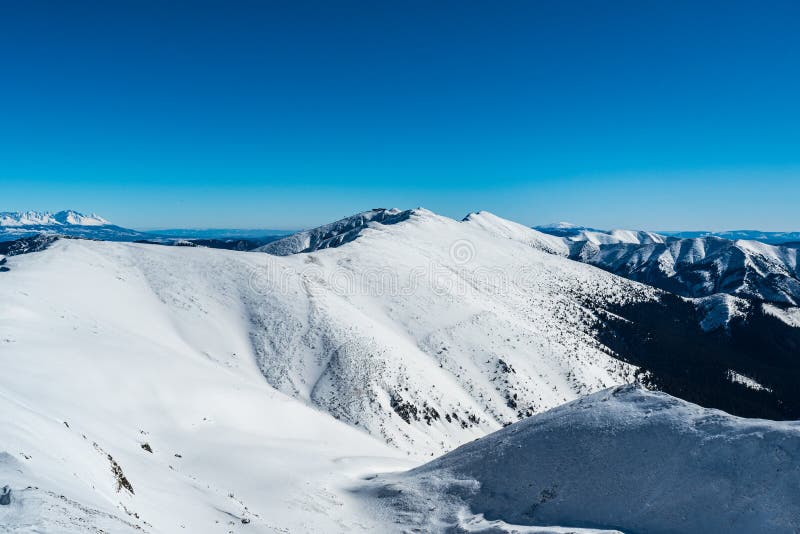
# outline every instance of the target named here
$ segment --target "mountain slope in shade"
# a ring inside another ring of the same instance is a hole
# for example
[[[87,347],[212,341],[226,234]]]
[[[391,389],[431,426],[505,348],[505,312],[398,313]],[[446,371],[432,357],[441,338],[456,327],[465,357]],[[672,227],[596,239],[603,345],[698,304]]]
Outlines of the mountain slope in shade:
[[[695,532],[719,533],[738,532],[785,533],[800,530],[800,423],[739,419],[720,411],[701,408],[664,394],[627,386],[594,394],[541,414],[466,445],[426,465],[401,475],[386,475],[373,479],[365,491],[397,511],[396,523],[425,532],[468,531],[472,524],[486,532],[520,531],[524,525],[556,525],[654,533]]]
[[[282,256],[304,252],[310,252],[327,248],[336,247],[354,240],[360,232],[371,224],[394,224],[408,218],[412,211],[401,211],[394,208],[390,209],[378,208],[351,216],[329,224],[309,230],[298,232],[254,250],[275,255]]]

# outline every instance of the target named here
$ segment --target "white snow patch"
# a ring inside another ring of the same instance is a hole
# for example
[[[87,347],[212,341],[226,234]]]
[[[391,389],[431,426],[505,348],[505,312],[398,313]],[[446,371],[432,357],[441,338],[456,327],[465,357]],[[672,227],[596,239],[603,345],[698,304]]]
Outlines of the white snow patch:
[[[727,377],[731,382],[740,384],[757,391],[763,391],[771,393],[772,390],[764,386],[755,380],[737,372],[729,369],[727,372]]]
[[[763,304],[763,311],[779,319],[790,326],[800,328],[800,308],[795,307],[789,308],[782,308],[769,304]]]
[[[704,331],[712,331],[721,328],[727,328],[733,319],[739,317],[746,317],[750,304],[747,300],[720,293],[706,297],[694,299],[695,305],[700,312],[703,313],[703,318],[700,323],[701,327]]]

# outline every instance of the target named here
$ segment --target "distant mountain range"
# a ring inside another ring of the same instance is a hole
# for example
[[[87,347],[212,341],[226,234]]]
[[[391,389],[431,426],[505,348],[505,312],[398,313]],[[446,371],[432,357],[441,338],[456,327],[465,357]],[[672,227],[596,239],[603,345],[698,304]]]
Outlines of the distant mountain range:
[[[755,230],[733,230],[735,231],[713,232],[692,231],[672,232],[661,232],[667,235],[683,238],[697,238],[713,236],[733,240],[747,240],[758,241],[770,244],[782,244],[800,241],[800,232],[767,232]]]
[[[87,216],[73,210],[66,210],[55,213],[31,211],[21,212],[0,212],[0,227],[48,226],[104,226],[111,225],[110,222],[95,214]]]
[[[800,248],[796,245],[772,245],[759,241],[723,238],[704,232],[686,232],[670,235],[638,230],[603,230],[563,222],[536,228],[525,237],[538,236],[531,244],[536,248],[596,266],[618,275],[687,297],[698,298],[721,294],[782,306],[800,306]],[[320,227],[291,234],[278,230],[168,229],[145,232],[121,227],[96,214],[86,215],[73,210],[54,212],[0,212],[0,242],[40,236],[62,236],[113,241],[136,241],[149,243],[265,252],[275,255],[287,255],[336,247],[356,239],[368,227],[392,225],[408,219],[414,210],[375,208]],[[800,238],[800,232],[775,232],[737,231],[725,235],[748,236],[769,240]],[[6,256],[29,250],[38,250],[47,244],[35,239],[4,247]],[[730,317],[747,304],[717,299],[709,303],[718,311],[725,309]],[[519,232],[493,220],[491,230],[502,238]],[[475,224],[488,224],[480,212],[466,217]]]
[[[605,230],[577,225],[567,222],[559,222],[547,225],[533,226],[537,230],[552,235],[572,238],[583,236],[590,240],[592,235],[596,241],[606,244],[614,242],[641,242],[643,241],[624,237],[631,232],[652,237],[652,242],[663,242],[668,237],[689,239],[696,238],[717,237],[730,240],[746,240],[757,241],[769,244],[792,244],[796,246],[800,241],[800,231],[769,232],[757,230],[737,230],[717,232],[707,231],[668,231],[650,232],[623,230]]]
[[[793,245],[772,245],[759,241],[740,239],[733,240],[712,235],[686,238],[640,231],[620,230],[603,231],[561,223],[557,225],[538,227],[538,230],[562,238],[569,249],[567,255],[572,259],[597,266],[618,275],[687,297],[706,297],[717,294],[726,294],[737,297],[788,306],[800,306],[800,248]],[[793,234],[781,233],[786,237]]]
[[[32,237],[40,235],[52,235],[108,241],[145,241],[168,245],[183,245],[244,250],[256,248],[290,233],[284,230],[232,229],[163,229],[147,231],[141,231],[119,226],[96,214],[86,215],[73,210],[64,210],[54,213],[44,211],[0,212],[0,242]]]
[[[60,235],[93,239],[120,241],[132,241],[145,238],[147,234],[115,225],[100,216],[93,214],[88,216],[73,210],[65,210],[56,213],[31,211],[21,212],[0,212],[0,241],[5,241],[34,236],[40,234]]]

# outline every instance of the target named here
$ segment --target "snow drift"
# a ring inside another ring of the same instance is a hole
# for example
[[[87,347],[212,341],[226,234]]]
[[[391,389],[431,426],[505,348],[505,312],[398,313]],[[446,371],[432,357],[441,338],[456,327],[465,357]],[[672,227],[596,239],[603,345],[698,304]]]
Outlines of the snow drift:
[[[370,491],[395,509],[397,523],[433,532],[466,524],[547,525],[615,529],[629,533],[728,532],[796,532],[800,527],[800,423],[741,419],[720,411],[701,408],[662,393],[647,391],[631,385],[600,392],[518,423],[467,445],[405,474],[380,476],[371,482]]]

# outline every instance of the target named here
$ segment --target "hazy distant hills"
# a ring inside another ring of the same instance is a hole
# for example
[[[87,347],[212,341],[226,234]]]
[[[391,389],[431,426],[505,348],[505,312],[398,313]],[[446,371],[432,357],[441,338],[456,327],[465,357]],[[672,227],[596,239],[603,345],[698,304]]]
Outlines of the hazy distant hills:
[[[577,225],[567,222],[560,222],[547,225],[533,226],[536,230],[561,237],[600,241],[608,244],[619,240],[627,242],[636,242],[630,238],[625,238],[623,234],[630,233],[654,236],[657,242],[662,242],[670,237],[689,239],[696,238],[717,237],[730,240],[748,240],[780,245],[789,244],[797,245],[800,241],[800,231],[775,231],[771,232],[756,230],[737,230],[716,232],[710,231],[666,231],[650,232],[623,230],[602,230],[595,228]]]
[[[134,241],[145,241],[167,245],[201,246],[241,250],[250,250],[291,233],[290,231],[265,229],[163,229],[144,231],[136,230],[119,226],[96,214],[86,215],[74,210],[64,210],[54,213],[44,211],[0,212],[0,241],[10,241],[44,235],[73,237],[98,240],[127,242]],[[21,244],[18,249],[25,248]]]
[[[751,240],[771,244],[784,244],[794,242],[800,242],[800,232],[767,232],[755,230],[737,230],[733,231],[713,232],[692,231],[674,232],[667,232],[666,235],[682,238],[699,238],[713,236],[733,240]]]

